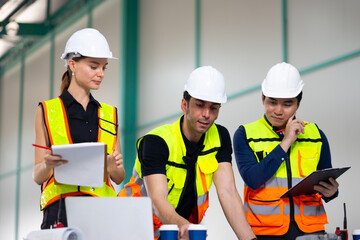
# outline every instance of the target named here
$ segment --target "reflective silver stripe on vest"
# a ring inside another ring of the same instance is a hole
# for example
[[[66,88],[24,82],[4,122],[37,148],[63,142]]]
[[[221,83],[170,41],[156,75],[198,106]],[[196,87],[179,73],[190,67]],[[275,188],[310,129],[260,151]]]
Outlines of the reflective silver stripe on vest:
[[[267,216],[276,215],[280,215],[280,205],[275,206],[271,206],[257,205],[250,204],[250,209],[251,213],[262,215],[269,215]],[[284,205],[284,208],[283,215],[290,215],[290,206],[288,205]],[[247,212],[247,208],[246,211],[244,212]]]
[[[147,193],[143,179],[141,178],[140,177],[136,170],[135,169],[134,167],[133,172],[133,176],[135,179],[135,184],[139,185],[140,187],[140,194],[143,196],[147,196]],[[132,188],[130,187],[126,187],[126,195],[128,196],[132,196]]]
[[[279,215],[280,213],[280,205],[275,206],[271,206],[257,205],[250,204],[250,209],[251,213],[265,215]]]
[[[266,183],[261,185],[259,188],[272,187],[288,187],[287,178],[273,177],[266,182]],[[302,180],[304,179],[302,178],[292,178],[292,183],[293,187],[295,185]],[[243,184],[247,187],[249,186],[247,184]]]
[[[160,236],[160,230],[161,229],[157,228],[154,233],[154,236],[159,238]]]
[[[200,196],[198,196],[197,201],[197,205],[200,206],[205,203],[207,199],[208,193],[206,193]]]
[[[303,215],[306,216],[319,216],[325,214],[325,210],[323,206],[304,206],[304,210]]]
[[[280,206],[272,206],[256,205],[250,204],[250,212],[255,214],[266,215],[279,215],[280,213]],[[304,206],[303,215],[306,216],[320,216],[324,214],[325,214],[325,210],[323,206]],[[284,205],[284,210],[283,215],[290,215],[290,206],[288,205]],[[300,209],[300,205],[295,205],[294,208],[294,215],[301,215]],[[244,203],[245,212],[248,212],[249,206],[248,208],[249,204],[248,203]]]
[[[245,212],[248,212],[249,204],[247,202],[243,202],[245,203],[243,204]]]
[[[258,188],[280,187],[286,187],[286,188],[288,187],[287,178],[271,177],[273,178],[271,178],[264,184],[263,184]],[[246,187],[249,187],[247,186],[249,185],[245,184]]]

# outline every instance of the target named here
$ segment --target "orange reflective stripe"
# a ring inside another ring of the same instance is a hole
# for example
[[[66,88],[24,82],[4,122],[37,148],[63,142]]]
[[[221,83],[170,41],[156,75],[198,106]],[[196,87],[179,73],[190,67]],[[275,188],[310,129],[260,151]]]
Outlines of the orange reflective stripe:
[[[132,176],[130,180],[118,194],[118,197],[142,197],[142,195],[140,191],[141,186],[137,184],[136,185],[136,180],[134,176]]]
[[[71,196],[77,196],[84,195],[84,193],[82,192],[72,192],[68,193],[62,194],[62,198],[63,198]],[[44,207],[45,209],[47,205],[48,206],[53,203],[60,199],[60,195],[57,196],[48,201],[46,206]],[[89,195],[91,195],[90,193]],[[93,196],[95,196],[94,194]]]
[[[299,149],[298,151],[298,163],[299,175],[304,178],[305,177],[307,176],[305,175],[304,175],[302,170],[301,163],[301,154]]]
[[[50,145],[54,145],[53,142],[52,135],[49,133],[51,133],[50,128],[48,117],[47,112],[47,106],[45,102],[42,102],[43,109],[45,118],[46,125],[48,134],[50,141]]]
[[[206,180],[205,175],[201,170],[199,166],[199,170],[202,184],[203,188],[203,190],[206,194],[207,190],[207,184]]]

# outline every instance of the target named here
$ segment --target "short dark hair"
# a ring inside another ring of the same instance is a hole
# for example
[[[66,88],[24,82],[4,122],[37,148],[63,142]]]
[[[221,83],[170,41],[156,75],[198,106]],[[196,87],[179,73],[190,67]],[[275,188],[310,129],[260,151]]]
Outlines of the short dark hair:
[[[296,97],[298,101],[298,103],[299,105],[302,99],[303,92],[301,91]]]
[[[189,102],[191,98],[191,95],[187,92],[189,91],[184,91],[183,94],[183,98],[187,101],[185,102]]]

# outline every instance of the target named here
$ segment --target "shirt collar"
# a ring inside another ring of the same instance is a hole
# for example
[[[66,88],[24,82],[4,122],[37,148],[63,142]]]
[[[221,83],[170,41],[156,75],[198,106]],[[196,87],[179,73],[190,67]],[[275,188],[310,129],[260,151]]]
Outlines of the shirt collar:
[[[67,89],[63,91],[63,92],[60,96],[61,100],[62,99],[65,106],[66,107],[68,107],[74,103],[78,103],[74,97],[69,93]],[[90,94],[89,98],[90,96],[89,104],[95,104],[99,107],[101,107],[100,103],[93,97],[91,93]]]

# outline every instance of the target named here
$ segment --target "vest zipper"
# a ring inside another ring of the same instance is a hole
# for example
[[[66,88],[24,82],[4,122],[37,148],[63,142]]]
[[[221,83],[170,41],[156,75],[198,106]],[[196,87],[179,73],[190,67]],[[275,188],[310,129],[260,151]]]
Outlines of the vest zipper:
[[[292,175],[291,168],[290,157],[289,157],[285,160],[286,163],[287,173],[288,188],[289,190],[292,186]],[[291,196],[289,196],[290,210],[290,221],[295,221],[294,214],[294,204],[293,197]],[[290,148],[287,153],[289,155],[287,156],[290,156],[291,152]]]
[[[195,200],[195,216],[193,216],[194,219],[197,224],[199,223],[199,219],[198,206],[198,196],[196,183],[197,175],[196,167],[196,163],[195,162],[194,177],[194,184]]]
[[[188,181],[188,167],[187,160],[186,162],[184,158],[184,162],[186,167],[186,174],[184,186],[186,186],[186,185]],[[178,203],[179,204],[180,204],[184,196],[184,187],[183,187]],[[186,158],[186,156],[182,157],[185,158]]]

